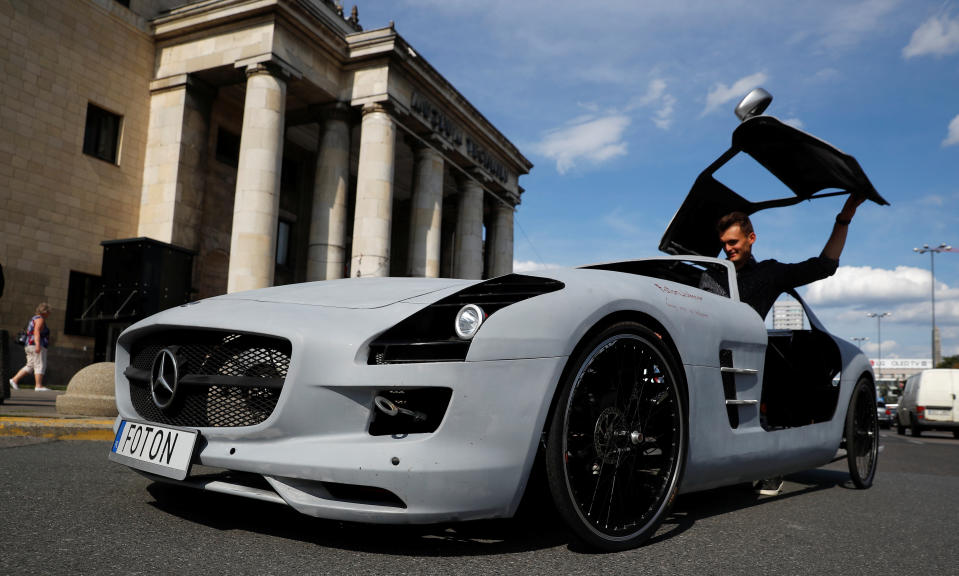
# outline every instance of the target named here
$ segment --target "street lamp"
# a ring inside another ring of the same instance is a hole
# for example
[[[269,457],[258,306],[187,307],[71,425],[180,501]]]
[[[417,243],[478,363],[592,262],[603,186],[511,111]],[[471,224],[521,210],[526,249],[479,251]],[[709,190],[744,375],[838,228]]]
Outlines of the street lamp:
[[[936,334],[935,311],[935,285],[934,258],[935,254],[949,251],[953,251],[952,246],[942,243],[937,247],[931,248],[925,243],[922,248],[914,248],[914,252],[921,254],[929,253],[931,258],[931,281],[932,321],[932,330],[931,339],[932,353],[931,357],[934,369],[939,362],[936,352]]]
[[[852,337],[851,339],[857,343],[857,347],[862,348],[862,343],[869,340],[869,338],[867,337]]]
[[[881,318],[887,317],[891,315],[891,312],[886,312],[878,313],[872,312],[867,314],[868,317],[877,319],[877,330],[878,362],[878,368],[881,372],[881,363],[882,358],[881,353]],[[881,373],[879,371],[880,377]]]

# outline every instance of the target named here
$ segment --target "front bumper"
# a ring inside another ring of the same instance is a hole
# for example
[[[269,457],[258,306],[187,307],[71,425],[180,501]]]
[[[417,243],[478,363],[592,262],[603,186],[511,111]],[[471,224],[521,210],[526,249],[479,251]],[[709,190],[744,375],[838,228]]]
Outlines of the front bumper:
[[[350,332],[377,333],[361,328],[362,318],[338,333],[287,330],[293,349],[289,372],[274,413],[259,425],[239,428],[201,428],[193,463],[258,476],[266,480],[258,486],[227,480],[207,481],[189,476],[183,484],[265,500],[281,501],[306,514],[329,519],[387,523],[423,523],[511,516],[519,504],[538,446],[553,394],[567,358],[561,357],[491,361],[380,365],[366,364],[363,340],[356,340]],[[390,390],[432,387],[452,389],[450,401],[439,427],[432,433],[382,436],[368,434],[376,393]],[[263,331],[263,317],[284,323],[288,314],[303,315],[302,305],[295,312],[284,306],[251,303],[252,315],[231,318],[229,330]],[[122,338],[117,357],[117,397],[120,419],[144,420],[133,408],[123,370],[129,359]],[[338,325],[335,312],[325,314],[325,322]],[[352,311],[350,316],[361,317],[372,313]],[[260,314],[259,307],[270,307],[269,315]],[[148,331],[164,325],[135,327]],[[304,325],[301,319],[287,326]]]
[[[945,420],[939,420],[923,418],[916,418],[914,421],[919,428],[923,430],[929,430],[954,431],[959,430],[959,421]]]

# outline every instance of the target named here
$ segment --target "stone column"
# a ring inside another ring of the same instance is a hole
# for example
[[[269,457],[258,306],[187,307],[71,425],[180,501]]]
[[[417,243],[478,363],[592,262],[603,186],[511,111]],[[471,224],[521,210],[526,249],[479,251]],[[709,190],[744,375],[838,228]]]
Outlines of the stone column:
[[[213,90],[192,76],[184,74],[151,82],[150,113],[138,228],[138,235],[193,249],[197,249],[206,173],[206,147]]]
[[[512,273],[513,259],[513,207],[496,200],[493,210],[492,226],[487,232],[487,250],[489,254],[489,277],[501,276]]]
[[[440,264],[441,230],[444,168],[444,159],[438,151],[423,145],[415,151],[414,184],[410,222],[409,275],[415,277],[439,277]]]
[[[478,183],[471,179],[466,179],[463,183],[459,200],[456,232],[454,240],[455,244],[454,265],[453,274],[454,278],[481,279],[483,271],[483,189]]]
[[[395,146],[395,124],[387,111],[381,104],[368,104],[363,107],[363,114],[361,132],[351,260],[351,277],[389,276]]]
[[[286,81],[267,65],[252,65],[248,69],[232,229],[228,278],[228,293],[272,286],[274,277],[276,241],[283,145],[286,90]]]
[[[348,120],[349,107],[345,104],[339,103],[327,110],[317,159],[313,195],[313,203],[309,242],[307,268],[307,281],[343,278],[345,269],[345,242],[349,175],[350,131]]]

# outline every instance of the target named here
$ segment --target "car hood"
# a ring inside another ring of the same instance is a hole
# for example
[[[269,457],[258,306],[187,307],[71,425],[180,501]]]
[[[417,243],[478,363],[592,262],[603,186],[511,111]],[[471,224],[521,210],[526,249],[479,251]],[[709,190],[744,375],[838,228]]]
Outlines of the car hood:
[[[453,288],[462,288],[478,282],[474,280],[422,278],[390,278],[356,278],[295,284],[235,293],[217,297],[216,300],[249,300],[267,302],[321,306],[340,308],[367,309],[378,308],[402,301]]]
[[[672,254],[690,254],[713,257],[719,254],[722,247],[714,227],[718,219],[734,210],[751,214],[768,208],[790,206],[805,200],[850,193],[860,194],[881,205],[889,204],[876,190],[854,157],[809,134],[785,124],[771,116],[756,116],[741,123],[734,132],[730,149],[700,174],[683,203],[672,219],[660,243],[660,250]],[[745,152],[786,185],[796,196],[786,198],[752,203],[714,178],[714,173],[740,152]],[[818,194],[826,189],[834,192]]]

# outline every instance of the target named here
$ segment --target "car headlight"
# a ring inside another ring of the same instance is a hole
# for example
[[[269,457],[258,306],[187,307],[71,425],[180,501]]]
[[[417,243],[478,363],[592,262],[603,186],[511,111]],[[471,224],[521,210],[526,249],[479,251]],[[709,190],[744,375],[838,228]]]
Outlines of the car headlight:
[[[467,304],[460,309],[456,316],[454,326],[455,333],[460,339],[467,340],[471,339],[479,329],[486,317],[486,315],[482,308],[474,304]]]
[[[516,274],[509,274],[472,285],[433,303],[404,319],[378,336],[370,342],[367,361],[370,365],[435,362],[464,362],[473,338],[485,320],[509,306],[528,299],[560,290],[564,287],[563,283],[552,279]]]

